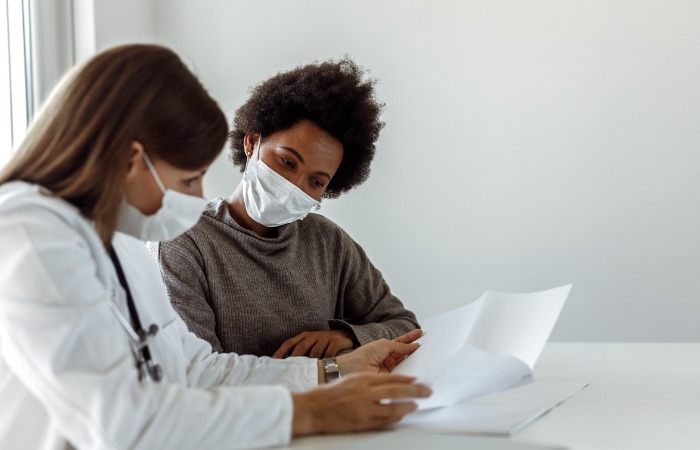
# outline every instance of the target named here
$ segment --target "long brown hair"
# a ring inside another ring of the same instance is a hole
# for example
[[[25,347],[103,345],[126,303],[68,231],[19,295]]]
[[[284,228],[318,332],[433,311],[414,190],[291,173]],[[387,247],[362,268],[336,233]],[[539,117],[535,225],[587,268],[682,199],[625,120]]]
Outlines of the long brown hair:
[[[24,140],[10,160],[0,171],[0,183],[18,180],[39,184],[79,208],[86,217],[94,220],[97,231],[105,245],[110,246],[122,197],[121,187],[127,170],[129,153],[133,141],[139,141],[152,157],[163,160],[181,169],[196,170],[212,162],[223,148],[228,130],[225,116],[217,104],[175,53],[166,48],[153,45],[125,45],[105,51],[68,73],[54,90],[31,126]]]

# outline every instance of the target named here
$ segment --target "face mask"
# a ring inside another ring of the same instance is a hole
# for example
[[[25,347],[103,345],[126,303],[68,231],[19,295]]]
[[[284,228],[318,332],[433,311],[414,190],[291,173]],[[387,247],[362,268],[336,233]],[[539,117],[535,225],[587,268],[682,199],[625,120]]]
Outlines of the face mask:
[[[246,211],[253,220],[267,227],[275,227],[304,219],[314,207],[318,206],[320,202],[314,199],[266,165],[260,158],[260,138],[258,142],[257,159],[252,157],[248,159],[241,185]]]
[[[208,200],[202,198],[184,194],[165,188],[147,154],[143,153],[144,159],[150,171],[163,195],[161,208],[155,213],[147,216],[142,213],[123,199],[117,221],[116,230],[145,241],[170,241],[185,232],[196,224]]]

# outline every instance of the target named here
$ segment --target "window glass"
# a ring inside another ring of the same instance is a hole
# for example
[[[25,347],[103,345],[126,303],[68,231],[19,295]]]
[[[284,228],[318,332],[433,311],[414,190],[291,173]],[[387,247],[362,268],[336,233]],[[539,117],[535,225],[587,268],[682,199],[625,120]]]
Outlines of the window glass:
[[[7,4],[7,0],[4,0],[0,5],[0,165],[4,164],[10,154],[12,147],[12,129],[11,114],[10,81],[10,67],[9,62],[8,39]]]
[[[0,164],[4,164],[9,157],[13,148],[17,146],[25,134],[31,112],[30,90],[31,69],[30,65],[31,55],[29,20],[29,0],[0,0],[0,98]]]

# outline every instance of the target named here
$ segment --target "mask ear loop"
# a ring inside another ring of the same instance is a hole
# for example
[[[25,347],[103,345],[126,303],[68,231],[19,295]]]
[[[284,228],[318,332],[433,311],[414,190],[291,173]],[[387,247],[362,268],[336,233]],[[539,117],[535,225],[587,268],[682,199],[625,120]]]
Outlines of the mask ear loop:
[[[260,154],[259,156],[260,150],[261,140],[261,136],[260,134],[257,143],[257,148],[258,162],[260,159]],[[244,175],[246,175],[249,162],[252,158],[252,155],[248,155],[250,156],[246,159],[246,164],[244,168]],[[254,153],[255,151],[255,146],[253,151]]]
[[[164,195],[166,191],[166,189],[159,176],[158,175],[156,170],[147,153],[144,150],[143,154],[144,160],[146,163],[159,188],[162,192]]]

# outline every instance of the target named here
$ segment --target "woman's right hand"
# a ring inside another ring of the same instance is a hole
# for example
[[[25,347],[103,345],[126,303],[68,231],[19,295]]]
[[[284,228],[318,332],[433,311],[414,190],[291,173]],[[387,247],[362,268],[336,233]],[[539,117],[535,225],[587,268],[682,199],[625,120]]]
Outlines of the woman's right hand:
[[[383,428],[399,421],[407,414],[416,410],[418,404],[404,399],[428,397],[431,393],[428,387],[414,383],[415,378],[400,375],[352,374],[333,383],[322,385],[315,389],[302,393],[292,394],[294,405],[293,428],[293,437],[314,434],[339,433]],[[390,402],[381,400],[403,400],[398,402]]]

